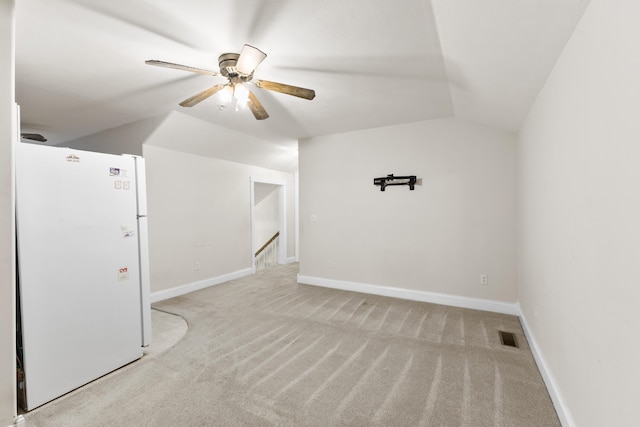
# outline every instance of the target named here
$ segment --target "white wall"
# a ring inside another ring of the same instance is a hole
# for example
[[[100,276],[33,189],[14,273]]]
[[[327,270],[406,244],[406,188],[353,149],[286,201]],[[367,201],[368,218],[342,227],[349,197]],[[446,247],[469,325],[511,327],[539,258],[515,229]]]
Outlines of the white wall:
[[[278,144],[259,139],[236,131],[231,130],[177,111],[172,111],[145,142],[147,144],[187,153],[215,158],[293,173],[297,172],[298,166],[297,141],[282,141]]]
[[[521,308],[558,395],[568,425],[591,426],[638,426],[638,400],[640,396],[640,285],[640,119],[640,56],[638,48],[640,37],[640,2],[592,0],[524,124],[519,141],[519,275]]]
[[[112,154],[118,155],[125,154],[142,155],[142,146],[147,139],[167,117],[163,115],[140,120],[70,141],[59,144],[61,146],[82,150]]]
[[[151,288],[152,293],[166,290],[252,268],[250,213],[250,176],[286,182],[287,190],[287,232],[288,236],[287,257],[295,256],[294,202],[294,174],[179,152],[146,144],[143,149],[147,170]],[[200,262],[200,270],[194,271],[194,262]]]
[[[142,146],[146,144],[197,155],[225,160],[293,173],[297,171],[297,141],[284,141],[279,145],[221,127],[177,111],[172,111],[167,114],[147,118],[59,144],[57,145],[83,150],[115,154],[127,154],[142,155]]]
[[[515,136],[470,122],[453,119],[443,119],[307,139],[299,143],[300,181],[300,272],[302,276],[401,288],[513,303],[517,302],[516,269]],[[373,185],[373,178],[392,174],[399,175],[417,175],[423,183],[411,192],[408,187],[388,187],[384,193]],[[489,275],[489,286],[481,286],[478,279],[481,274]],[[328,258],[333,261],[334,268],[327,268]],[[317,216],[316,222],[310,220],[312,214]]]
[[[12,155],[16,132],[13,116],[14,95],[14,0],[0,0],[0,426],[12,425],[16,414],[15,355],[15,262],[14,224],[13,167]]]

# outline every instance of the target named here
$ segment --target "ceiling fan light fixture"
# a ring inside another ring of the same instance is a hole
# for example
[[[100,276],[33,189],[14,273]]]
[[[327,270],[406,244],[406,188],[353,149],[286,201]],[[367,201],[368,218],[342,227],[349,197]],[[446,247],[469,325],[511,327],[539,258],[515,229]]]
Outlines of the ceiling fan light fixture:
[[[267,55],[260,50],[252,46],[245,44],[242,49],[236,65],[236,70],[240,73],[247,75],[252,74],[256,67],[265,59]]]
[[[220,100],[223,104],[227,104],[232,102],[233,100],[233,89],[231,85],[227,84],[220,92]]]
[[[236,98],[236,103],[241,106],[245,106],[248,103],[249,99],[249,92],[247,88],[242,84],[237,82],[234,86],[233,93],[235,100]]]

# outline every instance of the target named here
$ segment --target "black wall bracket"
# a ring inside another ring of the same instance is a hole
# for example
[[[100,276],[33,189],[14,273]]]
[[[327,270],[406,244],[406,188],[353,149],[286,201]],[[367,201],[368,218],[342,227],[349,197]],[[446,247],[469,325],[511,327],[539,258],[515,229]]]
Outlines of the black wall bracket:
[[[381,191],[385,191],[386,186],[408,185],[410,190],[414,190],[417,180],[416,175],[406,176],[395,176],[392,174],[390,174],[385,177],[374,178],[374,185],[380,186]]]

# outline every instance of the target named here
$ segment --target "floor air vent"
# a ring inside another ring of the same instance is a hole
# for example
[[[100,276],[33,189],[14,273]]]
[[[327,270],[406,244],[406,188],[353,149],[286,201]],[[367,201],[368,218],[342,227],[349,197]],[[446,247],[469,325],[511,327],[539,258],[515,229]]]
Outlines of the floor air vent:
[[[515,334],[510,332],[500,331],[499,332],[501,343],[502,345],[514,347],[518,348],[518,345]]]

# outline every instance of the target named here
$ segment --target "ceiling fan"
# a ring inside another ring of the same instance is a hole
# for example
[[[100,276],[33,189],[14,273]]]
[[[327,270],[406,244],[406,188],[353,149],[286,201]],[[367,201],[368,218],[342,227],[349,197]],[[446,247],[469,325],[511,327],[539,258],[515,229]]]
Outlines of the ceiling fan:
[[[250,83],[260,88],[298,97],[309,100],[315,99],[315,90],[264,80],[253,80],[253,74],[257,66],[265,59],[267,55],[255,47],[245,44],[240,53],[225,53],[219,56],[219,72],[168,62],[156,60],[146,60],[145,64],[176,69],[213,76],[220,75],[227,78],[228,82],[215,85],[192,96],[179,103],[183,107],[192,107],[220,91],[229,90],[238,103],[247,105],[257,120],[263,120],[270,117],[253,92],[245,87],[244,83]]]

